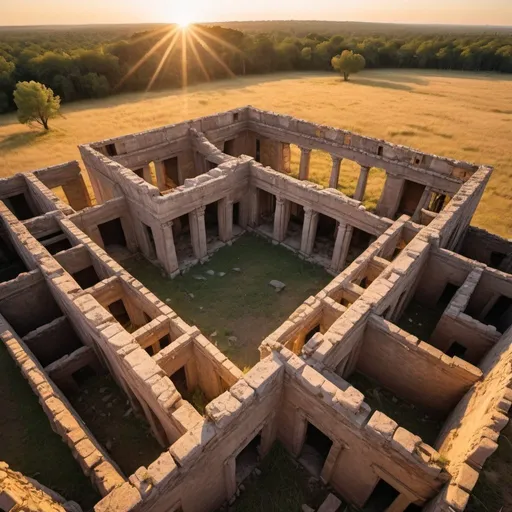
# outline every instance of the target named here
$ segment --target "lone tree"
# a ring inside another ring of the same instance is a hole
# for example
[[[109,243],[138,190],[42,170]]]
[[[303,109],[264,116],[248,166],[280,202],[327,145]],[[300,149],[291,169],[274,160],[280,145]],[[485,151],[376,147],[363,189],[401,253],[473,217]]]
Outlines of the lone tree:
[[[334,69],[342,73],[345,81],[348,81],[349,76],[360,71],[365,67],[366,63],[365,58],[360,54],[355,53],[350,50],[345,50],[339,55],[333,57],[331,63]]]
[[[14,101],[18,109],[18,119],[20,123],[25,124],[36,122],[42,125],[46,131],[49,129],[48,120],[57,116],[60,108],[60,97],[54,95],[53,90],[40,83],[33,81],[25,82],[18,82],[14,94]]]

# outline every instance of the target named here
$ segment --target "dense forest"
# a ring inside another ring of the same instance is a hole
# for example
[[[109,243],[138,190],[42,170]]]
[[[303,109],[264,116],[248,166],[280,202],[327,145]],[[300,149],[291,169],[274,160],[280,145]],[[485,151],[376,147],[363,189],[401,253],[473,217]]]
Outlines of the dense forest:
[[[346,49],[363,54],[367,68],[417,68],[512,73],[512,31],[506,28],[481,28],[324,22],[256,22],[252,23],[227,23],[222,26],[194,25],[185,30],[162,25],[17,28],[0,28],[0,113],[14,109],[13,92],[17,81],[36,80],[50,87],[66,102],[87,98],[96,98],[127,91],[152,90],[189,84],[241,75],[289,71],[332,71],[331,58]],[[308,23],[316,32],[305,33]]]

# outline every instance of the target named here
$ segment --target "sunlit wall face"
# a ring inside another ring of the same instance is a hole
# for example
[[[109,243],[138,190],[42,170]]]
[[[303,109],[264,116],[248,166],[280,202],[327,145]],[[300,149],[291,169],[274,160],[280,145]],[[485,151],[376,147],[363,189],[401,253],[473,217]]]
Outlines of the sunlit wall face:
[[[469,1],[465,0],[361,0],[351,3],[334,0],[283,0],[263,0],[234,2],[230,0],[187,0],[180,2],[172,0],[112,0],[108,3],[103,0],[88,0],[84,2],[71,2],[63,0],[0,0],[0,25],[22,25],[112,23],[177,23],[184,26],[193,22],[208,22],[280,19],[357,21],[411,23],[436,23],[490,25],[512,25],[512,2],[508,0]]]

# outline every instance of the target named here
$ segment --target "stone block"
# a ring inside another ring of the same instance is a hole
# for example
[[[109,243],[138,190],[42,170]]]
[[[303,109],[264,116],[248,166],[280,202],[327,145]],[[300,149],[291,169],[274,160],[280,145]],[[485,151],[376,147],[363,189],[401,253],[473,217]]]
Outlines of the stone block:
[[[393,436],[391,442],[391,446],[404,455],[409,456],[413,454],[418,444],[421,443],[421,438],[413,434],[409,431],[401,427],[398,427]]]
[[[129,483],[127,482],[114,489],[104,498],[94,506],[94,512],[128,512],[137,510],[142,501],[139,491]]]
[[[250,387],[254,389],[259,397],[266,395],[280,386],[282,382],[284,373],[283,364],[278,355],[273,353],[261,361],[248,372],[244,377],[244,379]]]
[[[153,463],[148,466],[147,470],[155,487],[159,488],[167,486],[172,479],[178,476],[178,469],[176,464],[170,453],[167,451],[161,454]]]
[[[373,434],[383,441],[391,441],[395,432],[399,425],[393,420],[381,412],[376,410],[365,427],[368,432]]]
[[[213,400],[206,406],[205,411],[206,415],[213,421],[218,428],[223,428],[236,418],[242,409],[242,404],[232,395],[227,391],[222,394]]]
[[[336,496],[331,493],[330,493],[322,504],[318,510],[318,512],[334,512],[338,511],[341,505],[341,500],[339,500]]]

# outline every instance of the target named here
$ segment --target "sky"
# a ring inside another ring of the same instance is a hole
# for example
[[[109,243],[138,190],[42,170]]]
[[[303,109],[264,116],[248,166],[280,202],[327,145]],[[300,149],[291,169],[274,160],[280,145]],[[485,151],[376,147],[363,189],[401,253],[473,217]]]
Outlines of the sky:
[[[358,0],[350,2],[338,0],[153,0],[0,0],[0,26],[17,25],[92,24],[96,23],[209,22],[259,20],[316,20],[415,23],[433,23],[479,25],[512,25],[512,0]]]

